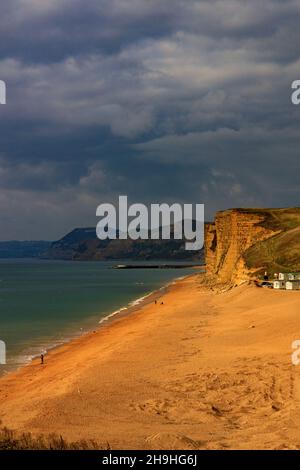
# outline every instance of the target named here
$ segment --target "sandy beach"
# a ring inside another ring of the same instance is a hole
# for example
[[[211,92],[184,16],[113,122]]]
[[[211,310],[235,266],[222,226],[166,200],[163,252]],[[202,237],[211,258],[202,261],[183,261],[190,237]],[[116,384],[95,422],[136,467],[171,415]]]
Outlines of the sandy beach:
[[[151,302],[132,313],[51,352],[46,356],[44,366],[37,361],[0,379],[0,417],[2,425],[20,431],[29,431],[36,434],[56,432],[69,440],[94,439],[102,445],[117,449],[269,449],[300,448],[300,432],[297,427],[300,417],[300,368],[291,364],[291,343],[300,337],[300,293],[262,289],[249,285],[238,287],[222,293],[205,287],[201,282],[201,275],[196,274],[177,282],[155,303]]]

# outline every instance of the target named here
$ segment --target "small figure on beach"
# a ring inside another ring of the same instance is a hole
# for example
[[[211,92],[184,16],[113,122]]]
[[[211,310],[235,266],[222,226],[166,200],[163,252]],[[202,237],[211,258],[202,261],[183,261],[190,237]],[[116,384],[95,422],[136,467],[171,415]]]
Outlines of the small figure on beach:
[[[44,364],[44,356],[42,353],[40,357],[41,361],[41,364]]]
[[[162,300],[161,305],[164,305],[164,302]]]
[[[157,300],[155,300],[155,306],[157,304]]]

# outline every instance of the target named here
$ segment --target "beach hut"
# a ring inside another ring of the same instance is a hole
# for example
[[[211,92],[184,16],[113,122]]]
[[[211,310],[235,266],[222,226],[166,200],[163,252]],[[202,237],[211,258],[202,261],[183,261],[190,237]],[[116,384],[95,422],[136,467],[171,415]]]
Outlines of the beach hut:
[[[286,273],[279,273],[278,276],[278,280],[279,280],[283,281],[288,280],[288,274]]]
[[[276,289],[284,289],[286,288],[285,281],[275,280],[273,283],[273,288]]]
[[[289,273],[288,276],[288,280],[291,281],[298,280],[299,282],[300,278],[300,273]]]
[[[298,280],[290,280],[292,281],[287,281],[286,284],[286,289],[289,290],[300,290],[300,281]]]

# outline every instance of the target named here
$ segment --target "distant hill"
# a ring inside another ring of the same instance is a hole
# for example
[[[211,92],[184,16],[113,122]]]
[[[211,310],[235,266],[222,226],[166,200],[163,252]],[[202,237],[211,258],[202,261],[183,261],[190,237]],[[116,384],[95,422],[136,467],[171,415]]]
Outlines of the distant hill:
[[[300,271],[300,208],[281,208],[277,209],[234,209],[218,212],[214,222],[206,225],[205,244],[205,256],[208,275],[212,275],[222,282],[239,282],[266,271],[271,275],[275,272]]]
[[[184,240],[133,240],[129,239],[125,240],[99,240],[96,236],[95,227],[91,228],[76,228],[61,239],[51,244],[47,252],[46,257],[52,259],[77,260],[107,260],[122,259],[145,260],[156,260],[160,259],[173,260],[201,260],[203,257],[203,251],[185,251]]]
[[[36,258],[43,257],[49,248],[52,242],[42,241],[5,241],[0,243],[0,258]]]

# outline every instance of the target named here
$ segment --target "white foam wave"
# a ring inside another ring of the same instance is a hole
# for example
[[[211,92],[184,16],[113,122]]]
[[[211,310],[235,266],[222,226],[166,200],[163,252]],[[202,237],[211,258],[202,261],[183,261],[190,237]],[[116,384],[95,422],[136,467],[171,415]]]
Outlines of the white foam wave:
[[[151,292],[141,297],[130,302],[127,307],[122,307],[119,309],[107,315],[101,319],[98,323],[101,324],[107,321],[113,317],[133,307],[135,307],[142,303],[143,301],[154,293],[154,291]]]

